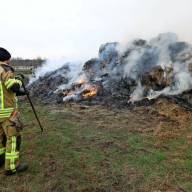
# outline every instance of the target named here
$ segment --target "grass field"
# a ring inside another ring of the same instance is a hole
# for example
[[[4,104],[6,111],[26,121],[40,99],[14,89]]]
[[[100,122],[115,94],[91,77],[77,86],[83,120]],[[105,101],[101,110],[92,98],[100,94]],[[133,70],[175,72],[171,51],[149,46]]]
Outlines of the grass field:
[[[191,114],[187,112],[175,105],[165,101],[161,101],[150,107],[140,107],[130,111],[126,110],[109,109],[99,106],[84,107],[79,105],[65,106],[61,106],[45,105],[39,104],[37,108],[39,115],[45,128],[45,132],[41,134],[30,108],[28,104],[24,103],[21,108],[25,125],[23,133],[22,154],[21,161],[29,162],[30,168],[26,173],[10,177],[5,177],[2,173],[0,176],[0,192],[7,192],[93,192],[175,192],[192,191],[192,125]]]

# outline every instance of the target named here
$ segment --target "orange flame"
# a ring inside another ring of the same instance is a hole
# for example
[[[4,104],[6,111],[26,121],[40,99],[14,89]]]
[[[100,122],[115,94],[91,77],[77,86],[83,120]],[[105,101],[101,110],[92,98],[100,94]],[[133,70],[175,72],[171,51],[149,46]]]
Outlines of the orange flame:
[[[99,92],[100,88],[98,85],[87,83],[85,79],[83,78],[82,78],[77,81],[76,82],[71,89],[65,90],[63,93],[64,97],[70,96],[75,97],[75,96],[79,96],[79,98],[83,99],[87,99],[97,96]]]
[[[97,95],[98,91],[95,87],[91,87],[91,89],[85,91],[87,92],[83,94],[83,98],[86,99],[93,97]]]

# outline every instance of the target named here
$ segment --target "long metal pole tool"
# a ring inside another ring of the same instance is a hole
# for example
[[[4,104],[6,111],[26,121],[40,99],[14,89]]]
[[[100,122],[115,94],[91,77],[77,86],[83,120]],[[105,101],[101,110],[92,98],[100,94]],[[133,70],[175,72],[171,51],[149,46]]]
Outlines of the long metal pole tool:
[[[31,99],[29,95],[29,92],[28,92],[26,87],[24,83],[25,82],[22,82],[22,86],[24,90],[26,93],[27,97],[32,109],[35,116],[39,125],[42,132],[44,131],[43,127],[39,119],[36,111]]]

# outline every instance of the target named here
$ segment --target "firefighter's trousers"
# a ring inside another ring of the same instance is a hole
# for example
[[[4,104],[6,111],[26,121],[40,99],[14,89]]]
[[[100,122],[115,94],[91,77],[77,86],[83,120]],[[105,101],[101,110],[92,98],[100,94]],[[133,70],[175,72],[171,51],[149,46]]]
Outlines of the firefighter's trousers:
[[[18,129],[16,125],[13,121],[10,121],[9,119],[2,122],[0,122],[0,162],[6,161],[5,162],[5,170],[10,170],[14,172],[15,172],[17,167],[19,164],[19,153],[21,141],[20,131]]]

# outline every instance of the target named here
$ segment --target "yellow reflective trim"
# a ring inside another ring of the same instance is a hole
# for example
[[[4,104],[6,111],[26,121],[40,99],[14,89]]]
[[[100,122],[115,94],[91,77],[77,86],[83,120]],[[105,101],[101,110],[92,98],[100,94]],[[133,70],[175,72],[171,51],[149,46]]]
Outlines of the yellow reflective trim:
[[[3,109],[1,109],[5,111],[12,110],[15,108],[13,107],[8,107]]]
[[[0,109],[0,113],[6,112],[10,112],[14,110],[14,108],[3,108],[5,109]]]
[[[15,152],[7,153],[6,151],[6,159],[12,160],[10,159],[15,159],[19,158],[19,152]]]
[[[16,152],[16,137],[14,136],[12,136],[11,141],[12,139],[11,146],[12,147],[11,152],[12,154]],[[10,169],[13,170],[16,168],[15,162],[15,158],[11,158],[10,161]]]
[[[11,156],[16,156],[20,153],[18,152],[12,152],[10,153],[6,152],[6,155]]]
[[[14,110],[14,108],[10,109],[6,109],[0,110],[0,113],[6,112],[10,112]]]
[[[5,85],[6,87],[12,84],[13,82],[14,84],[16,80],[14,79],[8,79],[5,83]]]
[[[11,158],[10,161],[10,168],[11,170],[15,169],[14,158]],[[15,152],[14,151],[14,145],[15,139],[14,141],[14,136],[10,139],[12,140],[11,144],[12,150],[11,148],[11,153]]]
[[[9,118],[14,110],[15,110],[16,107],[17,109],[17,101],[15,98],[15,104],[14,108],[5,108],[4,103],[5,105],[4,100],[3,85],[1,81],[0,82],[0,119],[7,118]],[[10,79],[4,84],[8,84],[7,85],[13,82],[16,82],[22,85],[22,82],[19,80],[14,79]]]
[[[8,84],[6,86],[7,89],[11,88],[15,83],[15,81],[13,81]]]
[[[4,109],[4,100],[3,89],[2,82],[0,82],[0,86],[1,98],[1,109]]]
[[[15,109],[13,108],[3,108],[5,109],[1,109],[0,112],[3,111],[11,111]]]
[[[8,111],[0,111],[0,114],[4,114],[11,113],[15,110],[12,110]]]
[[[12,110],[10,111],[2,111],[1,110],[0,115],[3,114],[1,115],[11,113],[14,111]]]
[[[6,109],[0,110],[0,118],[3,118],[10,117],[14,110],[14,108],[8,108]]]
[[[14,84],[20,84],[18,85],[22,86],[22,82],[20,80],[14,79],[10,79],[6,81],[5,84],[5,85],[7,89],[11,88]]]
[[[1,115],[0,118],[9,118],[11,116],[9,115]]]
[[[8,114],[4,114],[0,115],[0,117],[6,117],[12,114],[10,113],[6,113]]]
[[[6,119],[7,119],[11,116],[1,116],[0,118],[1,120]]]
[[[14,79],[9,79],[5,82],[5,86],[6,86],[14,81]]]

